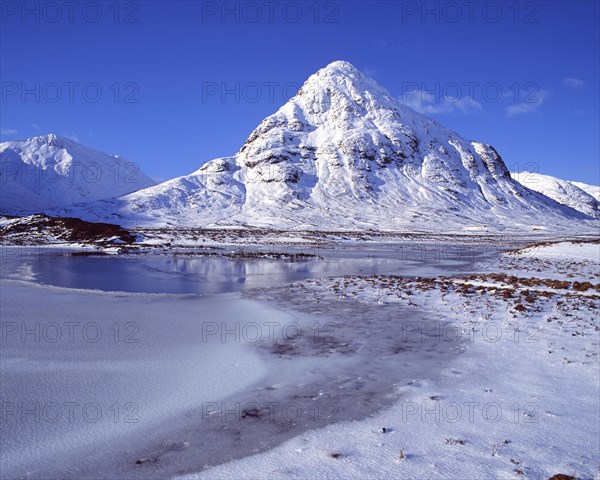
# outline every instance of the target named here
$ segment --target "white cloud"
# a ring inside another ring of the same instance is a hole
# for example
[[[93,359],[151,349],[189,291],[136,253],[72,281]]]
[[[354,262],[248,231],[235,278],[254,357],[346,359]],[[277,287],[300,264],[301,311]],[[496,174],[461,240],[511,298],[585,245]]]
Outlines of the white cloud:
[[[548,91],[544,90],[540,90],[535,93],[535,98],[528,99],[522,102],[513,104],[506,107],[505,112],[508,117],[512,117],[516,115],[525,114],[534,112],[540,108],[544,102],[547,95]]]
[[[0,128],[0,135],[7,136],[17,135],[18,131],[13,129]]]
[[[401,102],[419,113],[428,114],[460,113],[467,114],[482,110],[481,104],[475,99],[467,97],[460,97],[460,98],[448,96],[442,97],[430,92],[424,90],[420,90],[410,94],[405,95]]]
[[[562,83],[566,86],[572,88],[581,88],[585,85],[585,81],[576,78],[570,77],[568,77],[564,79]]]

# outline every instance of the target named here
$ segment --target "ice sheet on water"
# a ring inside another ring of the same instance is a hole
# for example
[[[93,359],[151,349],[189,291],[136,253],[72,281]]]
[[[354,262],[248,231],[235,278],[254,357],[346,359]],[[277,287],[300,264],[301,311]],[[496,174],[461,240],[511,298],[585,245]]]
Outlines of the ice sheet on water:
[[[90,458],[103,457],[105,461],[115,453],[135,445],[157,425],[204,401],[222,398],[249,386],[267,371],[258,356],[241,343],[231,342],[224,344],[202,340],[202,321],[217,318],[263,318],[269,314],[255,303],[232,297],[225,300],[208,297],[193,298],[153,295],[124,295],[78,292],[2,281],[2,323],[1,376],[2,427],[1,446],[2,477],[11,478],[29,472],[34,477],[55,476],[85,465]]]

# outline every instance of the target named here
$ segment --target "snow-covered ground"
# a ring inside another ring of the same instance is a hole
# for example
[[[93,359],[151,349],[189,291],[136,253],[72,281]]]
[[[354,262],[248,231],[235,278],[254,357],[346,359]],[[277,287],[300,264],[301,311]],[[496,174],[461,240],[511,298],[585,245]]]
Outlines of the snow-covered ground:
[[[2,291],[1,383],[2,424],[0,478],[64,478],[94,469],[93,478],[115,478],[111,473],[123,458],[128,458],[160,425],[181,417],[192,406],[226,397],[246,388],[267,372],[267,366],[242,342],[201,341],[203,321],[215,318],[233,322],[236,318],[265,321],[279,313],[248,300],[175,295],[127,294],[57,288],[12,280],[1,280]]]
[[[519,256],[526,256],[531,258],[546,259],[553,259],[570,260],[585,263],[592,263],[597,262],[600,258],[600,242],[559,242],[532,246],[528,248],[524,248],[517,252]]]
[[[405,330],[407,340],[437,334],[440,341],[454,339],[465,351],[449,364],[438,380],[409,379],[393,387],[401,396],[401,401],[363,421],[341,423],[303,434],[268,452],[219,466],[183,478],[448,478],[534,478],[545,479],[559,473],[579,478],[600,478],[600,394],[598,301],[599,297],[599,244],[564,243],[531,248],[503,255],[498,262],[483,265],[485,273],[461,277],[407,278],[384,276],[331,278],[305,281],[287,288],[311,302],[344,297],[358,305],[389,304],[412,306],[443,322],[438,332],[427,332],[425,323],[407,322]]]
[[[2,378],[2,478],[448,478],[521,478],[546,479],[561,472],[581,479],[600,478],[599,352],[600,243],[576,241],[530,245],[498,255],[492,250],[473,256],[472,245],[361,245],[339,248],[318,275],[287,284],[256,260],[228,260],[246,266],[230,276],[233,283],[253,272],[265,278],[244,292],[203,296],[87,291],[33,284],[45,279],[20,249],[3,249],[1,374]],[[188,270],[193,263],[177,260],[181,265],[171,271],[162,264],[147,263],[152,274],[183,282],[182,272],[213,278],[215,269]],[[77,262],[117,261],[113,255],[94,259],[83,255]],[[62,266],[58,276],[73,276],[79,269]],[[274,336],[264,326],[276,324]]]

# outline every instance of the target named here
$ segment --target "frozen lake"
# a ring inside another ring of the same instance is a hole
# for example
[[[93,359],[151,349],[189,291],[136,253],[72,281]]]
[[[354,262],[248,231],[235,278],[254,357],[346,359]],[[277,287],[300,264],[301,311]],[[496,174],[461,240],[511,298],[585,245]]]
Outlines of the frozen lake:
[[[153,255],[95,257],[62,255],[69,252],[15,248],[2,251],[2,305],[1,376],[2,426],[1,451],[2,478],[165,478],[266,450],[306,430],[341,421],[365,418],[395,401],[394,387],[432,377],[456,355],[460,345],[428,335],[417,340],[406,336],[406,324],[426,323],[432,333],[436,325],[417,311],[385,305],[358,308],[348,301],[314,303],[286,294],[285,283],[309,278],[355,274],[427,275],[442,272],[469,272],[476,257],[492,253],[467,247],[454,250],[404,246],[374,247],[363,249],[337,249],[300,260]]]
[[[493,255],[496,249],[490,246],[449,244],[401,244],[397,245],[375,245],[358,248],[336,246],[324,247],[292,247],[270,248],[250,247],[213,250],[206,255],[195,255],[185,251],[178,254],[96,255],[79,255],[77,251],[52,248],[1,247],[0,251],[3,278],[11,278],[33,280],[39,283],[69,288],[146,293],[205,294],[234,292],[327,276],[384,274],[405,275],[430,275],[448,271],[469,271],[473,262],[485,256]],[[303,252],[308,257],[299,259],[247,258],[255,253],[292,255]],[[229,253],[239,256],[231,258],[216,255]]]

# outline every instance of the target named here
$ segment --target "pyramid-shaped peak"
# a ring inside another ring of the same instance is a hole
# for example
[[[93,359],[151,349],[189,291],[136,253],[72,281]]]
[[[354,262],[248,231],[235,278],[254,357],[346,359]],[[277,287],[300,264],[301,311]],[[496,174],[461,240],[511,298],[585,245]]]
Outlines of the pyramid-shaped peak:
[[[341,60],[336,61],[332,62],[322,69],[321,71],[325,73],[332,74],[362,74],[354,65],[347,61]]]
[[[46,135],[37,136],[26,139],[25,142],[34,143],[40,145],[45,145],[52,146],[60,148],[67,146],[71,146],[78,143],[75,141],[54,133],[50,133]]]
[[[370,80],[368,76],[367,78],[362,72],[349,62],[341,60],[332,62],[318,71],[308,79],[308,82],[316,80],[321,83],[323,82],[339,84],[349,83],[360,84]]]
[[[309,123],[314,122],[321,123],[327,119],[323,118],[310,118],[311,114],[321,115],[326,113],[337,118],[338,128],[342,119],[348,126],[354,124],[354,120],[362,122],[361,118],[368,117],[386,117],[395,116],[398,121],[403,124],[411,123],[413,118],[417,118],[418,114],[401,104],[388,90],[383,87],[374,79],[362,73],[353,65],[346,61],[339,60],[329,64],[310,76],[298,91],[280,110],[276,115],[295,119],[294,122]],[[423,118],[419,123],[436,123],[431,120]],[[269,119],[267,123],[273,123]]]
[[[390,93],[378,85],[376,81],[366,76],[352,64],[346,61],[340,60],[333,62],[322,68],[308,78],[302,87],[299,92],[300,98],[307,94],[312,95],[320,95],[324,92],[343,92],[347,94],[352,91],[359,93],[364,93],[367,89],[379,96],[386,96]],[[292,99],[293,102],[298,99]]]

